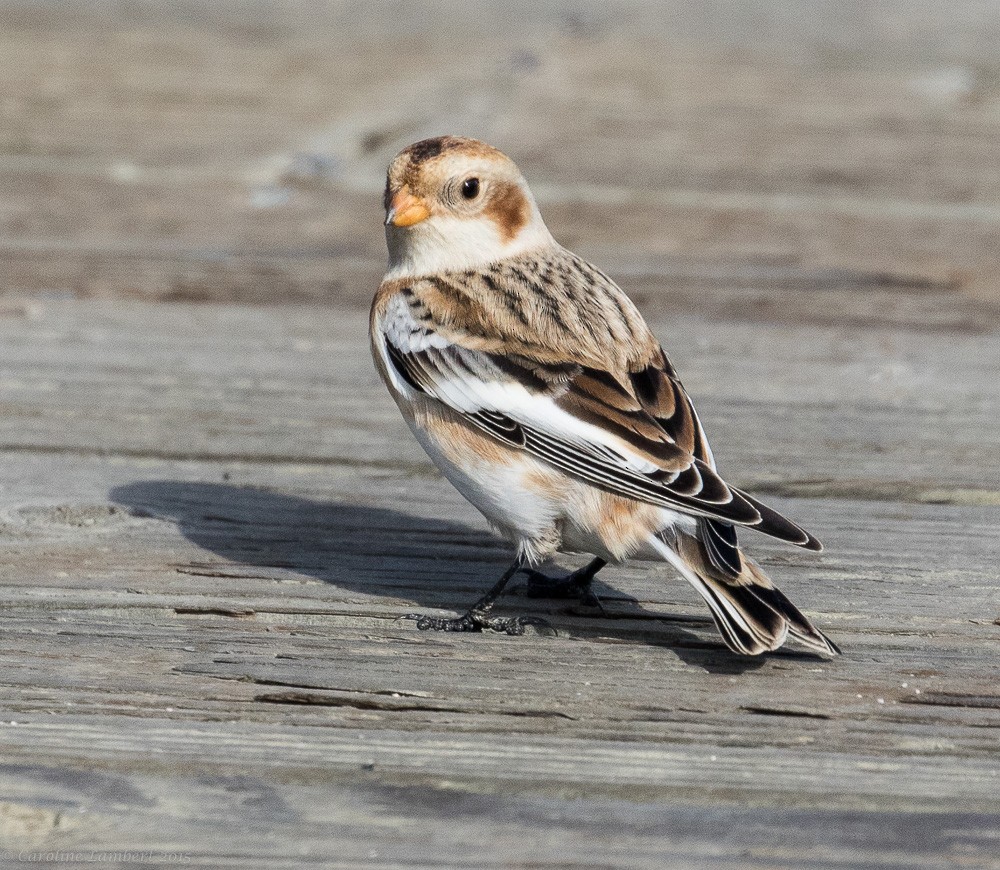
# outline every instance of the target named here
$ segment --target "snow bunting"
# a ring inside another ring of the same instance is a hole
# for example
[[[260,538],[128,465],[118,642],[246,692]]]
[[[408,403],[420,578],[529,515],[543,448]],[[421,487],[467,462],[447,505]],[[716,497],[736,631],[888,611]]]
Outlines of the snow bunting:
[[[417,142],[401,152],[389,166],[385,195],[388,271],[374,298],[370,323],[372,350],[379,371],[413,433],[444,475],[517,549],[517,559],[484,598],[457,619],[412,614],[420,629],[523,632],[525,625],[545,623],[536,617],[492,617],[491,608],[513,575],[562,551],[594,555],[589,566],[557,582],[532,573],[529,595],[588,596],[591,580],[604,565],[640,555],[665,559],[703,596],[728,647],[751,656],[779,648],[789,636],[823,656],[840,652],[739,548],[736,528],[748,527],[807,549],[822,549],[813,535],[722,479],[699,419],[669,360],[633,303],[607,275],[559,245],[546,228],[530,190],[513,161],[489,145],[462,137],[440,137]]]

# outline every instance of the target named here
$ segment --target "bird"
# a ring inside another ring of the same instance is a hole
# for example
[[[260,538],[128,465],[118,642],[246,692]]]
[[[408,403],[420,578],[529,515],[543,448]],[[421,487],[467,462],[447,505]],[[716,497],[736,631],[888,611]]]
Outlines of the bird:
[[[840,649],[797,609],[739,544],[737,532],[749,528],[808,550],[821,551],[822,544],[805,529],[723,479],[695,408],[663,348],[632,301],[607,274],[557,243],[546,226],[527,183],[513,160],[483,141],[451,135],[421,140],[403,149],[388,166],[384,198],[388,268],[370,307],[370,343],[376,367],[413,434],[446,479],[516,548],[516,558],[493,587],[458,618],[408,613],[420,630],[524,633],[527,626],[547,626],[538,616],[497,617],[492,608],[516,573],[528,572],[528,597],[579,598],[593,604],[592,582],[600,569],[635,557],[665,560],[702,595],[726,646],[751,657],[778,649],[790,638],[821,657],[837,655]],[[550,578],[536,569],[559,553],[588,553],[593,561],[565,578]]]

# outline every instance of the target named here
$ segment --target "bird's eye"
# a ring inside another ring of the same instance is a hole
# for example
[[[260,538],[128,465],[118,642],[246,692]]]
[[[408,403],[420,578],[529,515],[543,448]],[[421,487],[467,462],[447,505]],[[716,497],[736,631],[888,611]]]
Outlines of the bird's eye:
[[[470,200],[475,198],[479,194],[480,188],[480,182],[478,178],[473,177],[465,180],[462,184],[461,191],[463,197]]]

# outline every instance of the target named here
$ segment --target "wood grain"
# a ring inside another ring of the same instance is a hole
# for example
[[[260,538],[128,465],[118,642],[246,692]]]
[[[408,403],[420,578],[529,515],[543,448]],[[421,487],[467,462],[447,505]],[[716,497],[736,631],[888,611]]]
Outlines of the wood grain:
[[[882,867],[994,866],[1000,775],[996,754],[1000,669],[995,553],[1000,506],[987,467],[994,459],[996,332],[886,331],[859,336],[848,328],[737,323],[693,316],[655,323],[704,410],[722,462],[824,538],[827,551],[808,555],[749,535],[747,543],[782,586],[846,651],[829,663],[788,651],[755,661],[725,651],[702,604],[663,564],[635,563],[600,575],[607,617],[575,605],[526,599],[519,583],[502,609],[543,614],[558,632],[523,637],[421,634],[400,617],[415,610],[456,611],[474,600],[501,570],[510,553],[417,450],[370,366],[362,315],[325,309],[49,302],[0,322],[5,485],[0,495],[4,645],[0,827],[19,850],[148,848],[155,867],[185,855],[201,866],[359,866],[678,866],[821,867],[860,866],[875,849]]]
[[[427,4],[51,2],[0,2],[0,192],[0,648],[0,865],[149,867],[642,868],[1000,868],[1000,616],[996,564],[1000,511],[1000,317],[996,12],[990,4],[736,2]],[[726,477],[786,511],[825,541],[823,554],[804,553],[747,533],[745,542],[790,597],[846,651],[829,663],[788,650],[754,661],[727,653],[698,597],[663,564],[638,562],[602,572],[597,586],[607,612],[526,598],[519,580],[500,608],[544,615],[554,634],[444,636],[417,632],[406,613],[462,610],[492,583],[511,553],[436,472],[406,430],[368,360],[365,310],[385,262],[378,207],[385,163],[403,144],[444,131],[480,136],[507,150],[525,170],[555,236],[617,278],[649,316],[699,409]]]
[[[956,309],[940,316],[974,318],[980,300],[996,311],[1000,295],[995,253],[1000,155],[995,11],[990,4],[968,0],[937,7],[915,0],[860,4],[840,0],[803,10],[798,2],[644,2],[463,4],[437,0],[406,9],[381,0],[362,6],[308,0],[164,4],[127,0],[110,7],[72,0],[61,4],[5,2],[0,64],[7,95],[0,132],[0,273],[4,294],[62,293],[80,298],[338,302],[362,299],[383,265],[378,211],[386,164],[400,148],[425,136],[451,132],[483,138],[510,153],[526,173],[557,238],[612,270],[652,257],[662,286],[685,288],[694,295],[720,271],[767,292],[774,271],[807,291],[835,284],[950,289]]]

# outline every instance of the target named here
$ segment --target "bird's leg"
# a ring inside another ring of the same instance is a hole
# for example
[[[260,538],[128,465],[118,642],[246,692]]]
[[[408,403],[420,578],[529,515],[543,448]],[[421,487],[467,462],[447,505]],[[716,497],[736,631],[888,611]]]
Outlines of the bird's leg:
[[[563,599],[579,599],[585,606],[595,606],[603,610],[600,601],[590,588],[595,575],[607,564],[604,559],[596,558],[586,566],[562,578],[554,578],[535,570],[528,572],[527,597],[536,598]]]
[[[543,618],[530,616],[502,617],[490,616],[490,611],[513,576],[524,567],[525,559],[519,556],[492,588],[463,615],[456,618],[445,618],[419,614],[408,614],[403,618],[416,620],[418,630],[451,631],[472,631],[479,632],[485,629],[517,636],[523,635],[527,625],[549,628],[549,624]]]

